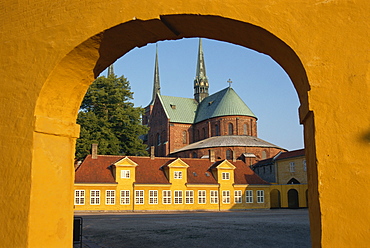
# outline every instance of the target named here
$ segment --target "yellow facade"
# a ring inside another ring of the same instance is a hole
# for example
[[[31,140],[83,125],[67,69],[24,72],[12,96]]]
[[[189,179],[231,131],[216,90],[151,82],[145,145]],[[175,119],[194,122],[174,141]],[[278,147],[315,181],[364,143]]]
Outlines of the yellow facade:
[[[115,179],[115,183],[75,183],[74,190],[75,190],[74,209],[77,211],[212,211],[252,209],[263,209],[270,208],[269,197],[269,191],[270,185],[234,184],[234,171],[235,167],[232,163],[225,161],[209,172],[209,176],[213,176],[217,179],[217,183],[211,184],[202,184],[188,183],[187,176],[187,170],[189,167],[183,160],[177,159],[164,168],[164,172],[170,183],[157,184],[147,183],[136,183],[136,172],[135,167],[140,165],[134,162],[130,158],[126,157],[114,164],[113,172]],[[129,176],[126,179],[121,177],[122,173]],[[249,191],[248,200],[246,194],[247,189]],[[114,195],[112,201],[112,190]]]
[[[212,1],[151,0],[143,1],[116,0],[112,1],[37,1],[14,1],[6,0],[2,2],[0,35],[1,67],[0,101],[2,177],[0,188],[2,206],[0,210],[0,247],[67,247],[72,245],[73,196],[73,164],[75,140],[79,130],[75,120],[80,104],[89,85],[98,74],[111,63],[134,47],[161,40],[200,36],[229,42],[253,49],[270,56],[285,69],[295,86],[301,103],[300,118],[305,128],[305,143],[308,167],[309,202],[312,243],[314,247],[360,247],[370,241],[368,226],[370,214],[366,207],[370,205],[368,185],[370,167],[365,164],[370,158],[370,89],[369,17],[370,7],[368,0],[348,1],[323,1],[319,0],[299,1],[216,0]]]

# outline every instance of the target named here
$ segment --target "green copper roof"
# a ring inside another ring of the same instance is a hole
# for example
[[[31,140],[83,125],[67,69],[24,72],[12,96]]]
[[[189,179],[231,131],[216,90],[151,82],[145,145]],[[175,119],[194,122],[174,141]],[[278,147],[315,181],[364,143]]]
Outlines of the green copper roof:
[[[163,105],[168,118],[170,119],[170,122],[183,123],[187,123],[192,124],[194,121],[195,116],[197,107],[197,103],[194,99],[190,98],[186,98],[167,96],[159,95],[158,93],[159,98]]]
[[[197,123],[204,120],[211,118],[222,116],[238,115],[256,117],[252,111],[249,108],[231,87],[229,87],[222,90],[207,97],[199,104],[196,117],[194,123]]]

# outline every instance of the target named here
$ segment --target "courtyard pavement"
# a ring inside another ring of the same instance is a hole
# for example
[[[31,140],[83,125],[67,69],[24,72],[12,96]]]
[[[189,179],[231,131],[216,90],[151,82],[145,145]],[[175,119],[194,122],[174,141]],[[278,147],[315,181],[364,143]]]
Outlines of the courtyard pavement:
[[[258,210],[223,212],[165,212],[117,213],[96,213],[80,212],[74,214],[83,218],[83,248],[144,248],[148,247],[159,248],[170,247],[185,248],[199,247],[203,248],[234,247],[270,248],[275,247],[300,248],[311,247],[308,213],[308,209],[278,209],[274,210]]]

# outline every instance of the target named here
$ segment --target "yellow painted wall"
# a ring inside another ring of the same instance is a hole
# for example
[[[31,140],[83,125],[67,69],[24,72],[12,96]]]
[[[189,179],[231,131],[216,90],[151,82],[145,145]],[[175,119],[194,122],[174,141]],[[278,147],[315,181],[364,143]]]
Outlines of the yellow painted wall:
[[[302,184],[307,184],[307,164],[305,168],[304,164],[306,160],[307,159],[303,156],[301,157],[295,157],[287,159],[279,160],[276,163],[276,167],[277,183],[280,184],[287,184],[290,179],[294,178],[300,182]],[[295,166],[294,167],[294,171],[291,171],[290,166],[291,161],[292,162],[293,162]]]
[[[0,47],[1,81],[0,87],[1,184],[0,235],[1,247],[69,247],[72,241],[73,191],[73,150],[79,127],[75,124],[77,111],[88,86],[101,71],[116,59],[134,47],[159,40],[201,36],[239,44],[269,55],[285,69],[296,88],[301,102],[300,115],[301,121],[305,126],[305,143],[308,166],[308,175],[312,245],[316,247],[339,247],[343,245],[357,247],[369,242],[368,225],[370,214],[366,207],[370,205],[368,186],[370,168],[366,163],[370,158],[370,91],[369,18],[370,6],[368,0],[328,1],[317,0],[299,1],[216,0],[212,1],[155,0],[139,1],[122,0],[102,1],[48,1],[4,0],[1,5]]]

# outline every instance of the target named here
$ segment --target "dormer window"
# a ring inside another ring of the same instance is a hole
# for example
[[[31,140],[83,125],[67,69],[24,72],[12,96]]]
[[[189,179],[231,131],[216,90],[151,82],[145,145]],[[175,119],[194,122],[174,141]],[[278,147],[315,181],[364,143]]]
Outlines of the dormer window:
[[[229,180],[230,178],[230,173],[228,172],[222,172],[222,179],[225,180]]]
[[[175,171],[174,174],[174,179],[182,179],[182,171]]]
[[[130,170],[121,170],[121,178],[128,178],[126,179],[130,178]]]

